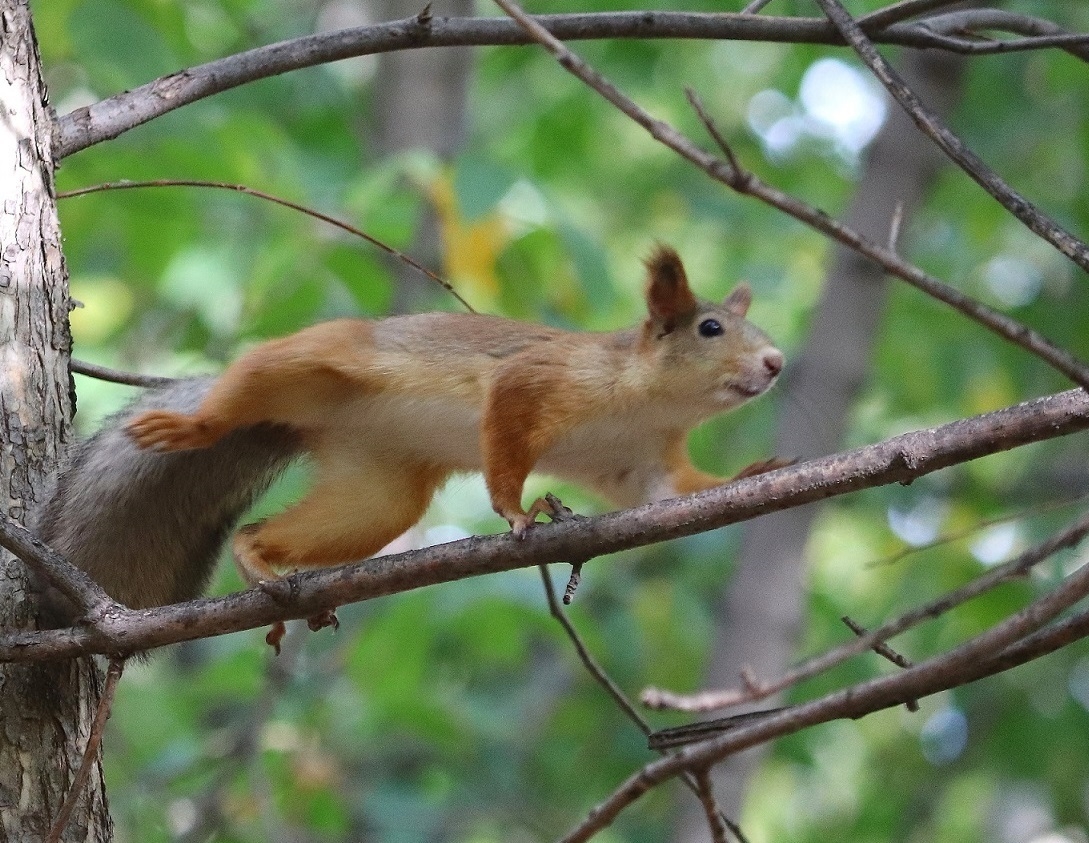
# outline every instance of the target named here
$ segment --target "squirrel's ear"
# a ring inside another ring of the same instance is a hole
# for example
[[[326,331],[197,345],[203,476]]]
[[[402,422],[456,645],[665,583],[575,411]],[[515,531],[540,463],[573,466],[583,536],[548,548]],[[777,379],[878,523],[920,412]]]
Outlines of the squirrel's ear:
[[[667,324],[671,324],[679,317],[694,310],[697,306],[697,301],[690,289],[681,259],[673,249],[665,246],[659,246],[645,262],[647,269],[647,280],[646,297],[648,312],[653,320]]]
[[[752,300],[752,292],[750,286],[746,283],[742,282],[735,287],[728,296],[724,299],[723,304],[724,309],[736,316],[740,317],[744,317],[748,310]]]

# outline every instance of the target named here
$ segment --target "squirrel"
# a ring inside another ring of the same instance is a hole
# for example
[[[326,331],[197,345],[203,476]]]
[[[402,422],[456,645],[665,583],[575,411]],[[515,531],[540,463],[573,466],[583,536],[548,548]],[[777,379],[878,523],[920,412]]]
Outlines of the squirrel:
[[[244,581],[253,586],[301,569],[347,563],[369,557],[416,523],[451,474],[482,470],[493,507],[521,538],[548,505],[540,499],[523,508],[523,484],[534,468],[592,489],[623,508],[708,489],[728,481],[695,468],[687,454],[687,434],[696,424],[764,393],[777,380],[785,359],[764,333],[744,319],[751,301],[750,287],[740,283],[719,305],[695,298],[678,253],[660,245],[646,261],[646,319],[640,326],[608,333],[576,332],[487,315],[442,313],[328,321],[258,345],[230,364],[219,378],[186,379],[148,392],[76,449],[35,525],[42,539],[90,574],[114,599],[134,609],[195,599],[204,590],[228,532],[288,463],[306,454],[315,466],[313,483],[303,500],[269,519],[239,528],[233,538],[233,555]],[[311,620],[311,629],[336,622],[330,613]],[[281,627],[268,638],[275,646]]]

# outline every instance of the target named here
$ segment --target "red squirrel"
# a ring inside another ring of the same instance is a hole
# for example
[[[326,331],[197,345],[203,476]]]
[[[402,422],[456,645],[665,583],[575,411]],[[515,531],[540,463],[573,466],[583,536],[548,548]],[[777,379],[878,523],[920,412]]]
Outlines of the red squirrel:
[[[587,487],[622,507],[700,491],[728,481],[697,469],[686,454],[689,429],[766,391],[778,377],[785,360],[764,333],[744,319],[752,297],[748,285],[738,285],[720,305],[696,299],[676,251],[660,246],[647,261],[646,319],[640,326],[609,333],[575,332],[486,315],[442,313],[330,321],[258,345],[237,359],[215,381],[188,380],[149,394],[78,449],[38,523],[42,538],[93,575],[114,598],[136,609],[198,597],[210,573],[220,545],[245,509],[291,459],[305,453],[315,465],[313,484],[301,502],[266,520],[237,530],[232,551],[243,578],[252,585],[301,569],[347,563],[373,554],[420,520],[435,493],[453,473],[482,471],[493,506],[520,538],[546,506],[540,499],[523,507],[523,484],[534,468]]]

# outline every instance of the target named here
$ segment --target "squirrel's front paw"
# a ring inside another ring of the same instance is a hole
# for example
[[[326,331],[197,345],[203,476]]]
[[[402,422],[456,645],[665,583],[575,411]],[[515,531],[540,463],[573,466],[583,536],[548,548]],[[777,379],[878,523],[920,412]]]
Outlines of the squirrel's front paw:
[[[538,514],[546,514],[554,521],[564,520],[571,515],[571,511],[565,507],[556,497],[550,494],[544,498],[537,498],[526,512],[503,513],[511,527],[513,536],[518,539],[523,539],[528,531],[535,524]]]
[[[203,448],[214,443],[217,437],[209,431],[208,425],[185,414],[162,410],[153,410],[142,413],[127,423],[126,428],[127,433],[140,448],[161,451],[173,451]]]

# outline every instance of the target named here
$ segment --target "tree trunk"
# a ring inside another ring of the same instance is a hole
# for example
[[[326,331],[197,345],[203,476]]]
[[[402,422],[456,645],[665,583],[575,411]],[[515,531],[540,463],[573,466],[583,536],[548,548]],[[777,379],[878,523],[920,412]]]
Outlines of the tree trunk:
[[[822,298],[806,345],[798,359],[787,367],[782,404],[787,408],[778,430],[775,453],[805,459],[831,453],[839,447],[849,413],[867,374],[871,348],[883,315],[889,284],[879,267],[843,247],[836,247]],[[751,667],[758,679],[774,680],[787,668],[794,654],[803,601],[805,547],[820,505],[811,505],[760,518],[746,525],[737,569],[721,602],[706,688],[738,687],[742,667]],[[923,199],[944,159],[902,110],[891,104],[892,112],[870,151],[846,224],[875,242],[887,242],[897,203],[902,203],[905,225]],[[962,60],[945,54],[912,52],[905,56],[904,76],[914,91],[941,113],[949,113],[959,95]],[[763,748],[743,753],[715,769],[713,777],[720,806],[728,815],[737,819],[751,773],[765,752]],[[707,839],[706,819],[698,803],[684,804],[673,839],[678,843]]]
[[[21,523],[42,499],[46,478],[57,459],[69,430],[73,406],[68,364],[70,348],[67,283],[54,197],[52,143],[54,116],[47,103],[27,0],[0,0],[0,237],[0,499],[7,514]],[[79,763],[97,698],[98,672],[92,660],[46,664],[0,664],[0,843],[45,840]],[[27,570],[21,562],[0,551],[0,616],[5,627],[30,628],[37,622],[37,600],[28,586]],[[99,767],[94,771],[63,840],[108,841],[112,831]]]

